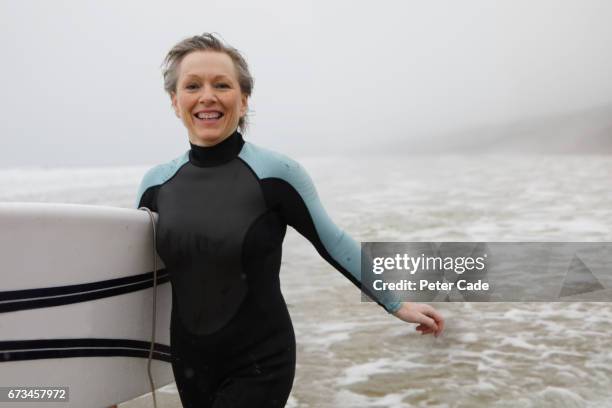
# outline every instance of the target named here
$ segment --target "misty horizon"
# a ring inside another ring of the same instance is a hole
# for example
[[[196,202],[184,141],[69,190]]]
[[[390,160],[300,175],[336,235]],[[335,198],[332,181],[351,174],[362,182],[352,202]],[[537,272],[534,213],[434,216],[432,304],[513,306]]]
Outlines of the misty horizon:
[[[256,144],[293,156],[360,154],[396,154],[516,152],[611,153],[608,120],[592,112],[612,105],[612,50],[607,39],[612,38],[612,3],[601,0],[561,3],[551,0],[534,2],[469,0],[465,2],[368,4],[343,1],[284,2],[273,0],[258,2],[211,2],[181,1],[172,8],[155,3],[110,1],[103,3],[88,3],[72,0],[56,3],[34,0],[0,3],[0,44],[4,51],[0,79],[4,93],[2,105],[0,167],[45,166],[129,166],[165,162],[189,148],[186,130],[171,110],[169,97],[163,91],[160,65],[167,51],[180,39],[207,31],[215,33],[244,54],[255,80],[249,115],[251,125],[244,138]]]

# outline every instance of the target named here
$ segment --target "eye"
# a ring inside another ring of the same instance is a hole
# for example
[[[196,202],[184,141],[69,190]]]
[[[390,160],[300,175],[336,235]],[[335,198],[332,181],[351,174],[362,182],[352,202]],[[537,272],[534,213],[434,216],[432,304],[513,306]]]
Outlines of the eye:
[[[198,84],[194,83],[189,83],[185,88],[189,90],[193,90],[198,88]]]
[[[225,88],[229,88],[229,85],[225,83],[219,83],[215,85],[218,87]]]

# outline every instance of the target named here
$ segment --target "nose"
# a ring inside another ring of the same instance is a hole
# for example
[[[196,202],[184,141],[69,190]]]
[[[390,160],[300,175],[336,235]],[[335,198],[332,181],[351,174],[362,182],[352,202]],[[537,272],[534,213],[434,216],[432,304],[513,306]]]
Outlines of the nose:
[[[202,91],[199,98],[198,102],[203,103],[201,104],[207,105],[216,101],[216,95],[212,86],[211,86],[206,85],[202,87]]]

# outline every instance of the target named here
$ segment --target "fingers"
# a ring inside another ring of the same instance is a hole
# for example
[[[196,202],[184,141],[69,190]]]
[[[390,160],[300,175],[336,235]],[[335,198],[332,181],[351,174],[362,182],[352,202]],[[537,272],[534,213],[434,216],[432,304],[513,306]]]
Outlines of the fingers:
[[[427,334],[432,333],[437,337],[437,332],[438,328],[433,320],[425,316],[421,316],[421,322],[416,328],[417,331],[421,331],[422,336],[423,335]]]
[[[415,329],[418,331],[421,331],[421,335],[428,334],[433,332],[433,330],[424,326],[419,326]]]
[[[425,304],[411,304],[409,309],[406,307],[409,303],[404,303],[401,309],[397,312],[396,317],[400,318],[400,319],[410,323],[418,323],[416,330],[421,332],[421,335],[433,333],[436,338],[443,332],[445,324],[444,318],[439,312],[429,305]]]
[[[433,310],[432,311],[432,316],[434,319],[438,324],[439,327],[440,325],[440,330],[443,328],[444,324],[444,319],[442,315],[437,311],[435,309]]]
[[[443,325],[444,320],[443,316],[436,310],[432,307],[431,306],[427,305],[428,306],[427,310],[423,311],[424,314],[431,317],[432,318],[437,322],[442,322]]]
[[[428,327],[428,328],[433,330],[436,331],[438,330],[438,326],[435,321],[431,318],[424,315],[420,318],[420,322],[419,323]]]
[[[421,334],[425,334],[434,333],[434,336],[437,337],[441,334],[444,328],[444,319],[441,314],[432,308],[428,308],[422,311],[422,316],[419,320],[419,324],[416,329],[417,331],[421,331]]]
[[[432,307],[430,307],[426,310],[422,312],[427,315],[432,317],[435,322],[436,327],[435,328],[431,325],[427,325],[431,328],[435,331],[435,337],[436,337],[441,334],[444,328],[444,319],[442,315],[436,310]]]
[[[441,315],[440,318],[441,319],[436,319],[438,324],[439,329],[438,334],[438,335],[441,334],[444,329],[445,324],[444,320]]]

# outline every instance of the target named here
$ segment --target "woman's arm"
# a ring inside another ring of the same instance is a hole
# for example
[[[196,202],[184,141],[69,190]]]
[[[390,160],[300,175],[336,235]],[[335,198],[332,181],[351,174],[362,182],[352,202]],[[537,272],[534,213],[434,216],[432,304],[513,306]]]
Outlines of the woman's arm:
[[[321,256],[368,296],[375,301],[388,312],[402,320],[419,324],[416,330],[422,330],[424,334],[434,332],[437,336],[443,328],[443,318],[431,306],[406,302],[399,302],[387,292],[381,292],[376,295],[362,286],[361,277],[361,246],[333,222],[322,205],[311,178],[300,164],[284,155],[247,143],[240,154],[241,159],[251,168],[259,179],[269,208],[278,209],[287,223],[293,227],[302,235],[310,241]]]
[[[314,245],[320,255],[350,280],[367,295],[390,313],[403,321],[420,324],[415,328],[423,334],[434,333],[435,338],[442,332],[444,325],[444,318],[431,305],[406,302],[400,302],[396,300],[386,292],[376,295],[361,285],[361,246],[333,222],[325,210],[319,198],[312,180],[302,166],[296,163],[291,168],[294,173],[292,180],[293,193],[288,192],[283,211],[289,224]]]
[[[262,187],[270,205],[279,209],[286,222],[311,242],[319,254],[331,265],[339,271],[364,293],[390,313],[394,313],[400,309],[402,303],[393,299],[387,294],[374,294],[363,286],[361,280],[361,246],[333,222],[321,204],[312,180],[303,168],[296,162],[288,158],[284,158],[286,166],[281,177],[267,178],[262,181]]]

